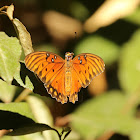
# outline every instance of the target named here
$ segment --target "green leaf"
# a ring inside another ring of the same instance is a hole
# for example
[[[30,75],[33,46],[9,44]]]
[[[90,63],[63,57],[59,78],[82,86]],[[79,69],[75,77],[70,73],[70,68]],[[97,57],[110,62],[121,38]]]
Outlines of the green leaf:
[[[133,124],[134,120],[132,116],[132,111],[129,112],[125,114],[123,114],[122,110],[123,110],[126,100],[125,95],[124,97],[120,91],[111,91],[107,93],[106,93],[103,95],[90,100],[83,104],[72,114],[71,119],[72,119],[71,124],[74,129],[78,132],[85,138],[95,138],[101,134],[107,131],[114,131],[114,132],[123,134],[127,135],[133,128]]]
[[[53,119],[49,109],[43,101],[39,98],[35,96],[28,96],[27,101],[29,104],[35,117],[37,121],[37,122],[46,124],[52,126],[53,126]],[[46,131],[48,132],[43,132],[44,137],[47,139],[52,140],[53,138],[53,133],[51,132]]]
[[[3,104],[5,103],[0,103],[0,110],[14,112],[14,113],[18,113],[23,116],[27,116],[26,117],[34,120],[33,114],[31,112],[30,108],[28,104],[24,102],[20,102],[22,103],[11,103]]]
[[[18,62],[21,54],[21,47],[17,38],[13,37],[8,37],[4,32],[0,32],[0,75],[6,82],[11,83],[11,82],[13,79],[14,74],[17,72],[17,68],[19,64]]]
[[[89,15],[89,11],[87,7],[86,9],[86,6],[79,1],[72,1],[70,5],[70,9],[71,15],[77,19],[82,20],[83,21],[87,19]]]
[[[119,64],[119,70],[118,75],[120,82],[121,87],[127,92],[125,93],[131,93],[136,91],[140,86],[140,45],[139,47],[140,41],[140,30],[137,30],[133,35],[131,39],[126,43],[124,45],[121,51],[120,59]]]
[[[54,129],[47,125],[45,124],[34,123],[30,124],[27,124],[20,127],[16,129],[15,129],[11,132],[6,135],[13,136],[17,136],[22,135],[29,134],[37,132],[41,132],[47,130],[54,130]]]
[[[131,134],[130,135],[131,140],[139,140],[140,138],[140,120],[136,120],[134,129],[133,130]]]
[[[106,39],[99,36],[90,36],[86,38],[79,43],[76,47],[75,51],[74,51],[76,55],[80,53],[92,53],[97,55],[101,57],[104,61],[106,65],[110,65],[111,64],[117,60],[119,56],[119,47],[117,45],[110,41]]]
[[[15,94],[16,88],[15,86],[10,85],[5,82],[1,80],[0,81],[0,98],[3,102],[7,103],[11,102]]]
[[[8,136],[4,136],[0,139],[3,140],[13,140],[12,137]]]
[[[36,133],[27,135],[15,136],[10,137],[12,136],[5,136],[0,139],[3,140],[44,140],[44,139],[40,132]]]
[[[53,130],[57,135],[58,131],[56,129],[52,128],[48,125],[47,124],[37,123],[33,120],[35,118],[32,115],[31,111],[27,103],[14,103],[4,104],[0,103],[0,130],[3,129],[7,129],[7,130],[11,129],[14,130],[6,135],[17,136],[22,135],[29,134],[37,132],[39,132],[47,130]]]
[[[125,18],[123,19],[126,20],[135,24],[140,25],[140,19],[139,21],[140,13],[140,8],[137,8],[133,13]]]
[[[28,70],[26,68],[24,63],[20,62],[20,65],[18,67],[18,71],[19,72],[15,73],[14,77],[15,79],[18,83],[19,84],[21,84],[19,85],[25,88],[29,88],[27,89],[33,90],[34,88],[32,83],[29,78],[28,74]],[[32,75],[34,76],[33,73]]]
[[[27,69],[24,63],[20,62],[20,72],[15,74],[14,78],[15,78],[12,83],[14,85],[19,86],[19,85],[25,88],[27,88],[31,90],[35,93],[37,93],[41,95],[48,96],[50,95],[48,94],[45,87],[44,86],[44,85],[35,74]]]

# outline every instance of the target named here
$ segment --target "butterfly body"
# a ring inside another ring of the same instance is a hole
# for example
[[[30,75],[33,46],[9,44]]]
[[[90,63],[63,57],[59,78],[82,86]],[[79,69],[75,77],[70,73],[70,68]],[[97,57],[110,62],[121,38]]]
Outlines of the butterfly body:
[[[63,104],[67,102],[69,96],[69,101],[73,103],[78,100],[78,92],[80,91],[81,87],[86,88],[90,83],[94,77],[95,77],[104,71],[105,67],[103,60],[100,57],[93,54],[85,53],[79,55],[73,58],[74,53],[67,52],[65,55],[65,60],[63,59],[59,56],[53,53],[49,52],[34,52],[26,56],[25,60],[25,64],[27,68],[36,74],[40,78],[47,90],[50,95],[58,101],[62,103]]]
[[[65,83],[64,82],[65,86],[65,92],[67,96],[69,96],[71,91],[72,81],[72,71],[71,73],[72,67],[72,63],[73,53],[71,53],[67,52],[65,56],[65,81],[64,79]]]

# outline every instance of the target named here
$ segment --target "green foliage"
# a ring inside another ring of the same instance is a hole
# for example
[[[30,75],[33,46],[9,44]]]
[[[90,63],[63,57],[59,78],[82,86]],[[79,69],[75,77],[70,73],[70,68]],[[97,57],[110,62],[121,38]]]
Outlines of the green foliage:
[[[28,104],[26,103],[21,103],[23,102],[19,103],[10,103],[6,104],[0,103],[0,110],[13,112],[16,113],[23,115],[21,116],[26,116],[27,118],[34,119],[33,115],[32,114]]]
[[[10,85],[5,82],[1,80],[0,81],[0,88],[1,86],[0,93],[0,98],[2,101],[7,103],[12,101],[13,98],[15,94],[16,88],[15,86]]]
[[[126,98],[120,91],[111,91],[101,96],[100,96],[87,102],[82,105],[73,113],[72,118],[72,123],[71,125],[77,130],[75,131],[79,131],[83,137],[88,138],[95,138],[106,131],[114,131],[118,133],[127,134],[130,132],[133,126],[133,121],[134,123],[132,116],[132,112],[128,112],[127,114],[123,114],[123,109],[125,104]]]
[[[121,86],[127,94],[128,93],[132,93],[139,89],[140,83],[140,51],[140,45],[139,47],[140,41],[140,30],[137,30],[133,35],[131,39],[126,43],[122,46],[121,54],[119,60],[119,78]]]
[[[12,37],[8,37],[4,32],[0,32],[0,74],[1,78],[3,78],[7,83],[11,83],[11,82],[13,79],[15,72],[17,72],[17,69],[19,64],[18,60],[19,62],[21,51],[21,47],[18,40],[16,39],[18,38]]]
[[[27,101],[30,105],[30,106],[32,109],[33,113],[36,118],[36,120],[40,123],[49,124],[47,125],[53,126],[53,123],[52,116],[49,109],[42,100],[34,96],[29,96],[28,100]],[[53,140],[53,132],[46,132],[46,130],[43,134],[43,135],[46,139],[48,138],[49,140]]]
[[[53,126],[49,123],[52,121],[52,117],[49,111],[45,105],[42,100],[39,99],[34,97],[29,97],[28,100],[29,104],[25,102],[23,103],[10,103],[6,104],[0,103],[0,129],[12,129],[14,130],[6,135],[12,136],[16,136],[25,135],[37,132],[45,131],[43,134],[46,139],[48,138],[51,140],[55,139],[59,137],[60,139],[61,135],[57,130],[49,126],[49,125]],[[52,130],[56,133],[47,132],[44,130]],[[41,123],[36,123],[36,119],[39,122]],[[66,132],[69,132],[69,130],[66,130]],[[33,108],[36,106],[38,108]],[[63,135],[65,136],[67,133]],[[34,113],[34,117],[33,115]],[[48,125],[46,124],[50,124]],[[32,103],[34,104],[31,104]],[[39,104],[36,104],[37,103]]]
[[[114,43],[106,39],[101,37],[102,36],[89,36],[87,37],[80,42],[76,47],[75,52],[76,55],[80,53],[92,53],[98,55],[102,58],[103,58],[104,61],[106,65],[110,65],[111,64],[117,60],[119,56],[119,46],[118,46]]]
[[[30,89],[31,90],[35,89],[34,88],[32,83],[29,78],[29,77],[26,72],[24,64],[23,65],[22,61],[18,67],[18,71],[15,73],[14,77],[18,84],[23,87],[26,88]],[[21,74],[22,72],[22,76]],[[22,70],[24,71],[21,71]]]
[[[125,18],[125,20],[133,23],[137,25],[140,25],[140,19],[139,21],[140,13],[140,8],[138,8],[135,10],[136,11],[132,13],[132,14]]]
[[[73,1],[71,5],[70,6],[70,11],[71,15],[77,19],[82,20],[82,21],[86,19],[89,15],[89,11],[88,10],[82,3],[77,1]]]

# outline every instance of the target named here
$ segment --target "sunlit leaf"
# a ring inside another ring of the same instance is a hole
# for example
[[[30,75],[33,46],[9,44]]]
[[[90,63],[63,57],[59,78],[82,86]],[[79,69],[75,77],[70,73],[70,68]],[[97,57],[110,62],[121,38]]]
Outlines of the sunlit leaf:
[[[19,72],[15,73],[14,77],[16,81],[17,81],[19,85],[25,88],[27,88],[31,90],[35,89],[34,88],[32,83],[29,78],[29,77],[26,72],[27,72],[27,70],[24,64],[24,63],[21,62],[19,66],[18,67],[18,71]]]
[[[38,133],[31,134],[19,136],[11,136],[13,137],[9,136],[6,136],[2,137],[2,139],[1,140],[44,140],[43,135],[42,137],[41,133],[38,132]],[[12,139],[10,139],[10,138],[11,138]]]
[[[88,18],[84,25],[84,29],[88,32],[94,32],[100,28],[106,26],[110,25],[111,24],[117,20],[124,17],[129,15],[130,14],[137,8],[139,4],[139,0],[131,1],[133,0],[107,0],[109,1],[105,1],[90,18]]]
[[[135,123],[135,127],[131,134],[130,135],[131,140],[139,140],[140,138],[140,132],[139,134],[140,130],[140,121],[138,119]]]
[[[16,88],[15,86],[10,85],[5,82],[1,80],[0,81],[0,100],[1,100],[6,103],[11,102],[15,94]]]
[[[48,96],[50,95],[48,94],[47,93],[46,89],[41,81],[37,78],[35,74],[27,69],[24,63],[20,62],[20,69],[19,67],[20,71],[19,72],[15,74],[14,78],[15,78],[13,82],[11,83],[14,85],[19,86],[19,85],[25,88],[27,88],[34,92],[35,93],[37,93],[41,95]]]
[[[23,102],[19,103],[11,103],[3,104],[5,103],[0,103],[0,110],[14,112],[15,113],[19,113],[21,115],[26,116],[26,117],[34,120],[34,118],[32,114],[28,104]]]
[[[119,55],[119,47],[117,45],[110,41],[106,39],[99,36],[90,36],[80,42],[76,47],[75,52],[74,50],[75,54],[76,55],[80,53],[92,53],[100,56],[104,60],[106,65],[111,64],[116,61]]]
[[[121,52],[119,64],[119,72],[118,74],[120,82],[121,87],[127,92],[125,93],[131,93],[137,91],[140,86],[140,45],[139,47],[140,41],[140,30],[136,31],[130,40],[125,44],[124,45]]]
[[[43,101],[39,98],[35,96],[28,96],[27,100],[30,106],[35,117],[37,121],[37,122],[46,124],[50,126],[53,126],[53,119],[52,117],[49,109]],[[43,134],[46,139],[53,140],[53,134],[55,134],[49,131],[48,133],[48,131],[46,132],[47,131],[43,132]]]
[[[21,47],[18,40],[16,39],[18,38],[12,37],[8,37],[4,32],[0,32],[0,75],[6,82],[11,83],[11,82],[13,79],[14,74],[18,71],[17,70],[19,63],[18,63],[21,53]]]
[[[12,140],[12,137],[8,136],[4,136],[0,139],[3,140]]]

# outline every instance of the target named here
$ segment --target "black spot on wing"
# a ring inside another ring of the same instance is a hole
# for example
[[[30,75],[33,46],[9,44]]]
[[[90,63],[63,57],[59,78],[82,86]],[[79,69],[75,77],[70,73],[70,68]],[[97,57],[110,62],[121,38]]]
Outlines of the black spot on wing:
[[[58,57],[55,55],[54,58],[55,59]]]
[[[51,62],[54,63],[54,59],[52,57]]]
[[[80,56],[78,56],[78,60],[80,60]]]
[[[80,61],[80,64],[82,64],[82,58]]]

